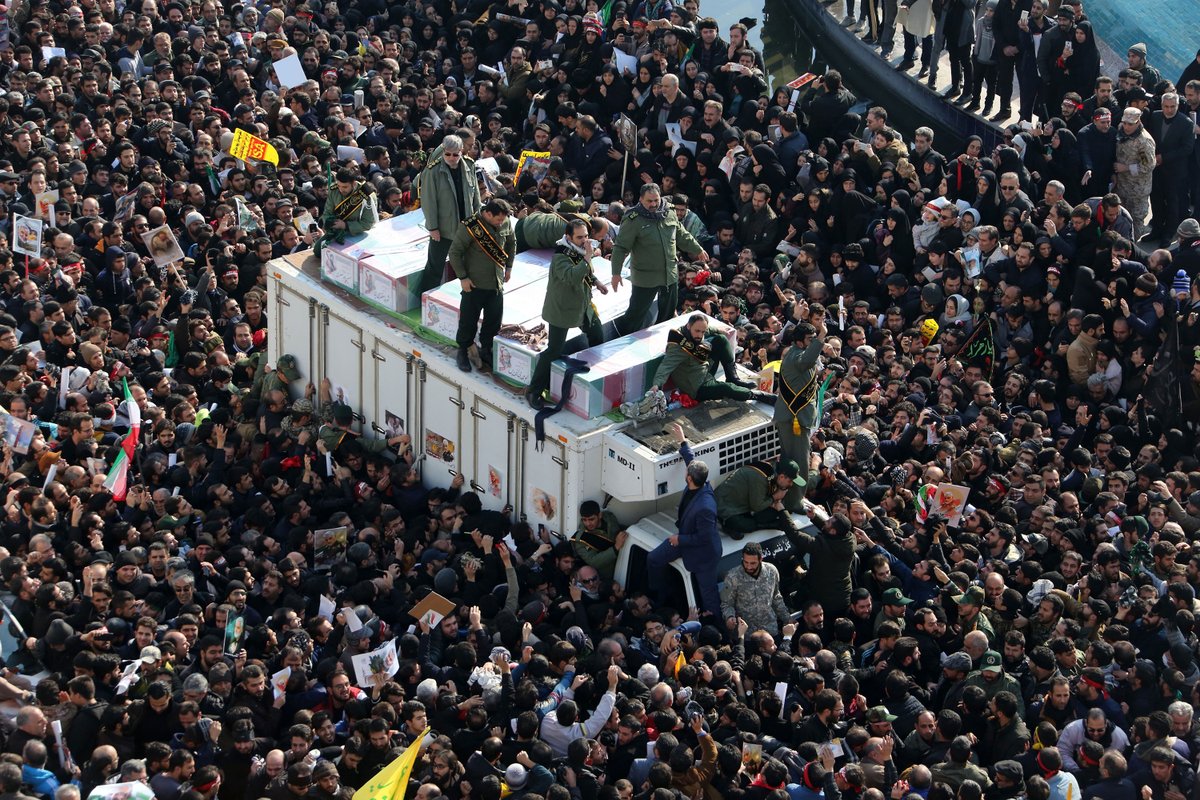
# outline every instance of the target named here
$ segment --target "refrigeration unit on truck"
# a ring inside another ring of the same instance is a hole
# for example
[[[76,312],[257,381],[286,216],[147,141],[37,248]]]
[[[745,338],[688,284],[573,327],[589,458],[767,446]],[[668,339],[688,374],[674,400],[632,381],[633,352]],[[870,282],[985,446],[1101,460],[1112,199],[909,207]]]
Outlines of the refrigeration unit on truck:
[[[319,262],[310,252],[282,257],[267,264],[268,309],[271,327],[267,357],[272,365],[285,353],[294,355],[305,383],[326,380],[363,419],[357,426],[365,436],[409,434],[425,487],[446,487],[460,473],[489,510],[513,506],[515,518],[546,528],[553,537],[571,537],[578,524],[578,507],[583,500],[597,500],[626,526],[631,536],[618,561],[617,580],[630,589],[645,588],[645,555],[672,533],[680,493],[685,485],[683,462],[666,425],[679,421],[698,459],[707,463],[713,484],[747,461],[777,458],[779,447],[768,406],[722,400],[669,412],[668,418],[637,424],[614,413],[587,418],[566,408],[546,419],[541,443],[535,434],[535,412],[524,402],[523,391],[477,370],[466,374],[457,369],[452,346],[417,335],[424,327],[363,301],[356,292],[322,279]],[[779,531],[759,531],[738,542],[723,536],[722,566],[735,563],[745,541],[761,541],[769,552],[786,542]],[[689,575],[677,561],[666,580],[694,606],[697,597]],[[577,381],[580,396],[596,387]],[[808,518],[796,518],[801,528],[812,529]],[[554,388],[562,388],[557,364]]]

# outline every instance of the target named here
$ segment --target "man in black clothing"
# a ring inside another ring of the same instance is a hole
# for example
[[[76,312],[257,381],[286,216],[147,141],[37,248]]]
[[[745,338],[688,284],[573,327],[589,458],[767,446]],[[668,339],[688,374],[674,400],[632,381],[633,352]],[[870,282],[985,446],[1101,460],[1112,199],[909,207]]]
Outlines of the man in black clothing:
[[[992,28],[995,41],[993,53],[996,66],[996,92],[1000,99],[1000,109],[991,119],[995,121],[1005,120],[1012,114],[1011,99],[1013,92],[1013,81],[1017,59],[1020,52],[1021,34],[1019,23],[1022,13],[1031,10],[1031,0],[1001,0],[995,11]]]
[[[813,704],[813,713],[797,726],[795,733],[795,741],[822,743],[832,739],[844,712],[844,703],[838,692],[830,687],[816,693]]]
[[[810,142],[820,141],[822,138],[833,135],[837,124],[856,102],[856,97],[842,86],[842,77],[839,71],[831,69],[814,81],[812,91],[802,104],[801,109],[808,118],[808,134]]]
[[[1152,113],[1148,129],[1156,145],[1155,166],[1152,178],[1151,202],[1152,212],[1150,239],[1158,241],[1171,238],[1178,226],[1185,203],[1184,193],[1188,169],[1196,143],[1195,127],[1191,119],[1180,112],[1180,99],[1177,93],[1169,92],[1162,95],[1159,110]]]

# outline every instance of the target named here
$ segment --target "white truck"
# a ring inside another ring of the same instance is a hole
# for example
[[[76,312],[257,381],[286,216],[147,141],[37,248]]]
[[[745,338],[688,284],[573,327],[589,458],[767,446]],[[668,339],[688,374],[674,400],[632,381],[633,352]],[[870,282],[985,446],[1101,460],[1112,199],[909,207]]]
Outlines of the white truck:
[[[630,537],[618,560],[616,578],[629,592],[645,588],[649,580],[669,579],[674,585],[667,595],[696,606],[697,595],[690,575],[677,560],[670,576],[646,576],[645,555],[673,532],[679,494],[685,486],[683,462],[662,421],[637,425],[604,417],[586,419],[564,410],[546,419],[544,445],[536,446],[533,413],[520,392],[487,374],[459,372],[451,349],[419,337],[404,321],[379,312],[346,290],[322,280],[318,261],[310,252],[279,258],[266,266],[270,323],[267,358],[272,365],[286,352],[295,357],[305,381],[317,384],[326,377],[363,419],[365,436],[401,430],[411,436],[425,487],[447,486],[459,472],[490,510],[512,505],[516,518],[547,527],[553,536],[569,538],[578,526],[578,507],[583,500],[597,500],[627,526]],[[748,460],[777,458],[779,447],[769,408],[750,403],[716,402],[671,412],[669,420],[683,424],[696,457],[707,464],[714,484]],[[725,536],[719,576],[736,563],[746,541],[761,541],[769,554],[788,546],[780,531],[758,531],[737,542]],[[800,528],[813,529],[808,518],[796,516]]]

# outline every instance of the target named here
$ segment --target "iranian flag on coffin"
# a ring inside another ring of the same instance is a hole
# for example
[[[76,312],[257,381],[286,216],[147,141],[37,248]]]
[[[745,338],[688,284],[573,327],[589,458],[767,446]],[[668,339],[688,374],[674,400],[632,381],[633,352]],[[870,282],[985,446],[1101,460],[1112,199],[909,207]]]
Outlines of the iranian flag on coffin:
[[[140,435],[140,409],[132,396],[126,378],[123,382],[125,405],[130,424],[129,431],[121,443],[121,448],[103,484],[113,495],[115,501],[120,502],[125,499],[128,486],[128,473]]]

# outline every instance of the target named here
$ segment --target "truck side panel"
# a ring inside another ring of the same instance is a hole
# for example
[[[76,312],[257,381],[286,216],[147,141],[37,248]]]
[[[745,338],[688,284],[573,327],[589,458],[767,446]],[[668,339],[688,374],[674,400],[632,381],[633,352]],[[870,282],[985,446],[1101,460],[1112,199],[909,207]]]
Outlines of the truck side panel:
[[[568,482],[582,479],[581,475],[572,474],[581,471],[576,460],[576,469],[569,469],[571,463],[563,443],[551,436],[546,437],[541,449],[537,449],[533,426],[523,421],[520,425],[520,439],[518,450],[521,497],[520,512],[536,530],[540,523],[551,531],[568,537],[574,530],[563,527],[574,524],[576,508],[565,509]]]
[[[345,403],[361,413],[367,410],[368,403],[364,391],[363,358],[366,351],[365,336],[361,325],[339,311],[321,303],[318,315],[320,378],[328,378],[332,385],[332,400]]]
[[[464,451],[462,413],[465,406],[462,387],[447,379],[421,359],[417,366],[417,377],[420,396],[420,435],[414,437],[414,452],[423,455],[422,477],[427,487],[448,487],[455,476],[464,469]]]
[[[371,348],[372,376],[363,405],[363,412],[368,420],[373,420],[377,434],[391,436],[400,431],[413,437],[415,454],[421,452],[417,446],[415,409],[412,402],[412,385],[415,373],[415,359],[410,352],[402,352],[386,340],[375,338]]]
[[[483,397],[475,395],[470,410],[474,455],[473,464],[468,469],[471,488],[479,494],[485,508],[499,511],[511,501],[515,507],[513,463],[516,416]]]
[[[294,354],[305,383],[311,381],[316,385],[316,323],[317,301],[313,298],[276,277],[268,283],[271,291],[270,314],[272,335],[268,337],[268,353],[271,365],[277,363],[280,356],[286,353]]]

